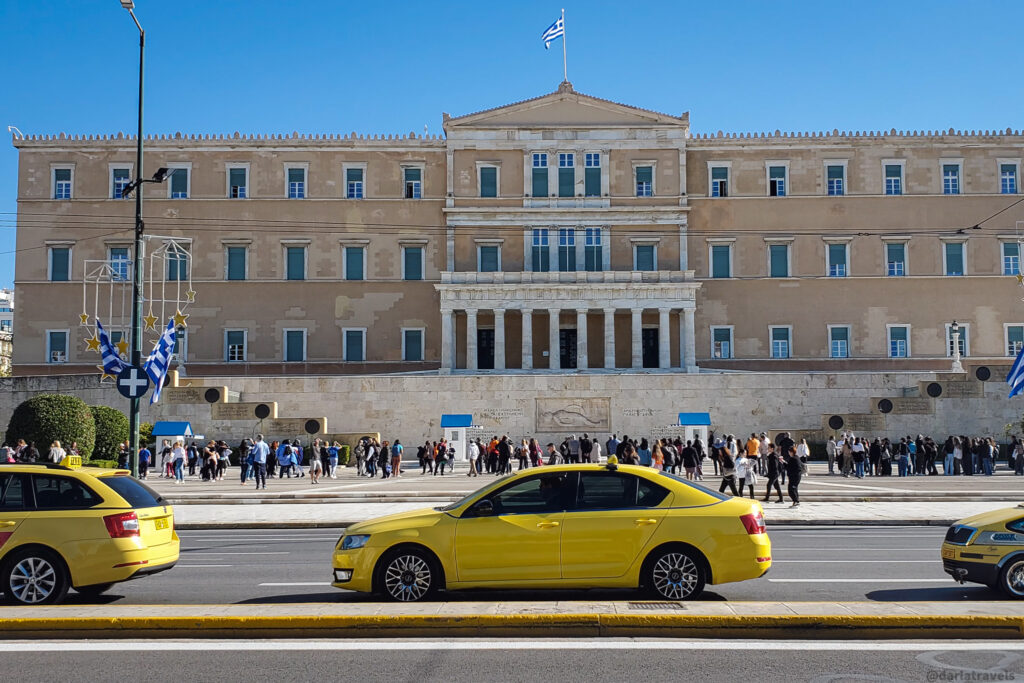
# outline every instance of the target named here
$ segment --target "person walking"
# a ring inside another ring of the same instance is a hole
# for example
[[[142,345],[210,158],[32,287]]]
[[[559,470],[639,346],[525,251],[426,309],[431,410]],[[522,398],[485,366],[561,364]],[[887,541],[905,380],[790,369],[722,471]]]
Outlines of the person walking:
[[[48,456],[50,462],[58,464],[66,457],[67,453],[61,445],[60,440],[54,440],[51,445]]]
[[[337,479],[337,469],[339,456],[341,445],[338,441],[334,441],[328,449],[328,462],[329,468],[327,474],[332,479]]]
[[[719,492],[724,493],[727,487],[731,491],[731,495],[738,496],[736,485],[736,468],[734,456],[731,450],[729,442],[723,441],[722,445],[719,449],[719,457],[722,477],[722,481],[720,485]]]
[[[321,458],[319,456],[319,441],[313,443],[311,451],[311,456],[309,460],[309,468],[310,484],[313,485],[318,484],[323,473],[323,467]]]
[[[256,489],[266,489],[267,466],[270,450],[269,446],[265,443],[263,434],[258,434],[256,442],[252,448],[253,456],[254,477],[256,482]]]
[[[806,465],[795,453],[792,449],[789,449],[789,454],[785,456],[785,466],[789,480],[788,489],[788,494],[792,502],[791,508],[799,506],[799,487],[803,475],[806,471]]]
[[[152,455],[149,449],[144,444],[140,449],[138,454],[139,468],[139,479],[147,479],[149,466],[151,461]]]
[[[774,444],[769,444],[768,448],[768,452],[766,456],[767,486],[765,496],[762,502],[769,502],[773,485],[778,497],[777,503],[783,503],[784,501],[779,483],[780,473],[784,466],[784,464],[780,458]]]
[[[592,455],[596,441],[592,441],[587,433],[584,433],[579,445],[581,462],[586,463],[592,462]]]
[[[516,454],[518,461],[518,467],[517,471],[521,471],[529,468],[529,464],[530,446],[527,440],[523,438],[517,451]],[[592,444],[590,448],[586,453],[586,458],[585,462],[589,462],[590,454],[592,450]],[[581,450],[582,448],[582,441],[581,443]]]
[[[830,436],[826,445],[826,452],[828,463],[828,472],[830,476],[835,474],[834,468],[838,447],[834,437]]]
[[[404,448],[401,443],[397,438],[392,446],[391,459],[392,475],[395,477],[401,477],[402,472],[401,469],[401,461]]]
[[[184,466],[187,455],[184,446],[183,442],[179,440],[173,445],[172,454],[173,470],[176,484],[184,484]]]

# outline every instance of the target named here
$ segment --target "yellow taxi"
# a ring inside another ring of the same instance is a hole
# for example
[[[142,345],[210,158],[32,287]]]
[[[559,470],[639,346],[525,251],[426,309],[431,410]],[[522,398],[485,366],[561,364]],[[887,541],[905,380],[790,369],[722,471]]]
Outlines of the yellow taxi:
[[[497,588],[643,588],[660,599],[679,600],[697,597],[705,586],[762,577],[771,566],[771,549],[760,504],[750,499],[731,498],[674,475],[645,467],[617,465],[612,457],[609,466],[587,465],[542,466],[502,478],[447,506],[387,516],[348,527],[337,545],[332,558],[335,587],[379,594],[396,601],[419,601],[442,589]]]
[[[983,584],[1000,591],[1010,598],[1024,599],[1024,504],[1011,508],[1005,508],[973,516],[954,523],[947,531],[941,550],[944,571],[960,583],[970,582]]]
[[[99,595],[118,582],[169,569],[179,560],[179,540],[173,526],[173,509],[158,493],[131,477],[128,471],[82,467],[79,456],[69,456],[60,463],[0,464],[0,590],[8,602],[26,605],[59,603],[71,588],[88,597]]]

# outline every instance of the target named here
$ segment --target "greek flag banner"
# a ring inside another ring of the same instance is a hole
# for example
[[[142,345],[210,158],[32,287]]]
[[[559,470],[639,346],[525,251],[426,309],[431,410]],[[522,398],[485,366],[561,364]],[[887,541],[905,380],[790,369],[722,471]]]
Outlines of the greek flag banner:
[[[102,365],[105,373],[111,375],[116,375],[122,371],[128,365],[120,359],[119,354],[112,344],[109,336],[102,326],[99,320],[96,319],[97,335],[99,339]]]
[[[1024,348],[1022,348],[1010,370],[1007,377],[1007,382],[1010,387],[1009,397],[1011,398],[1024,390]]]
[[[558,19],[544,31],[542,38],[546,49],[549,49],[550,43],[556,39],[564,36],[564,16]]]
[[[174,318],[171,318],[168,324],[153,350],[144,364],[144,370],[154,384],[154,389],[150,404],[155,403],[159,398],[165,378],[169,369],[170,360],[175,344],[176,335]]]

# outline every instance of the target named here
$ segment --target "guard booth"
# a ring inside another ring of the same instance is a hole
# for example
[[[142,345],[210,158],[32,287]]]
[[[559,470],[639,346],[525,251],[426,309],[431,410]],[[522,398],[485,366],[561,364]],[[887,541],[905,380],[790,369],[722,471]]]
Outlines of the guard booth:
[[[468,461],[468,451],[467,430],[472,427],[473,418],[472,414],[451,414],[441,416],[441,426],[444,438],[448,441],[455,452],[455,460],[462,462]]]
[[[191,427],[190,422],[158,422],[154,424],[152,435],[155,441],[155,446],[159,447],[160,443],[163,439],[167,439],[172,445],[177,441],[181,441],[187,446],[190,441],[197,438],[202,438],[202,435],[195,435]]]
[[[709,429],[711,425],[710,414],[706,412],[701,413],[679,413],[678,418],[678,425],[681,429],[683,433],[682,439],[685,441],[700,438],[703,443],[707,446]]]

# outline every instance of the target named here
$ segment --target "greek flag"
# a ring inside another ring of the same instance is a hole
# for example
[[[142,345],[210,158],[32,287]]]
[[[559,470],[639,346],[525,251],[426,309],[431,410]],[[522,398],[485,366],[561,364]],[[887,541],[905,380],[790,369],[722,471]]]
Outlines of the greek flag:
[[[1009,397],[1011,398],[1024,390],[1024,347],[1015,360],[1007,377],[1007,382],[1010,387]]]
[[[564,18],[559,18],[543,32],[542,39],[547,50],[551,42],[560,37],[564,36]]]
[[[111,343],[109,336],[102,326],[99,320],[96,320],[97,334],[99,339],[102,363],[105,373],[112,375],[117,375],[128,365],[121,360],[117,351]]]
[[[143,368],[154,384],[154,389],[150,404],[155,403],[159,398],[162,389],[163,383],[168,371],[170,363],[170,358],[174,348],[176,335],[175,330],[175,322],[172,317],[158,342],[144,364]]]

